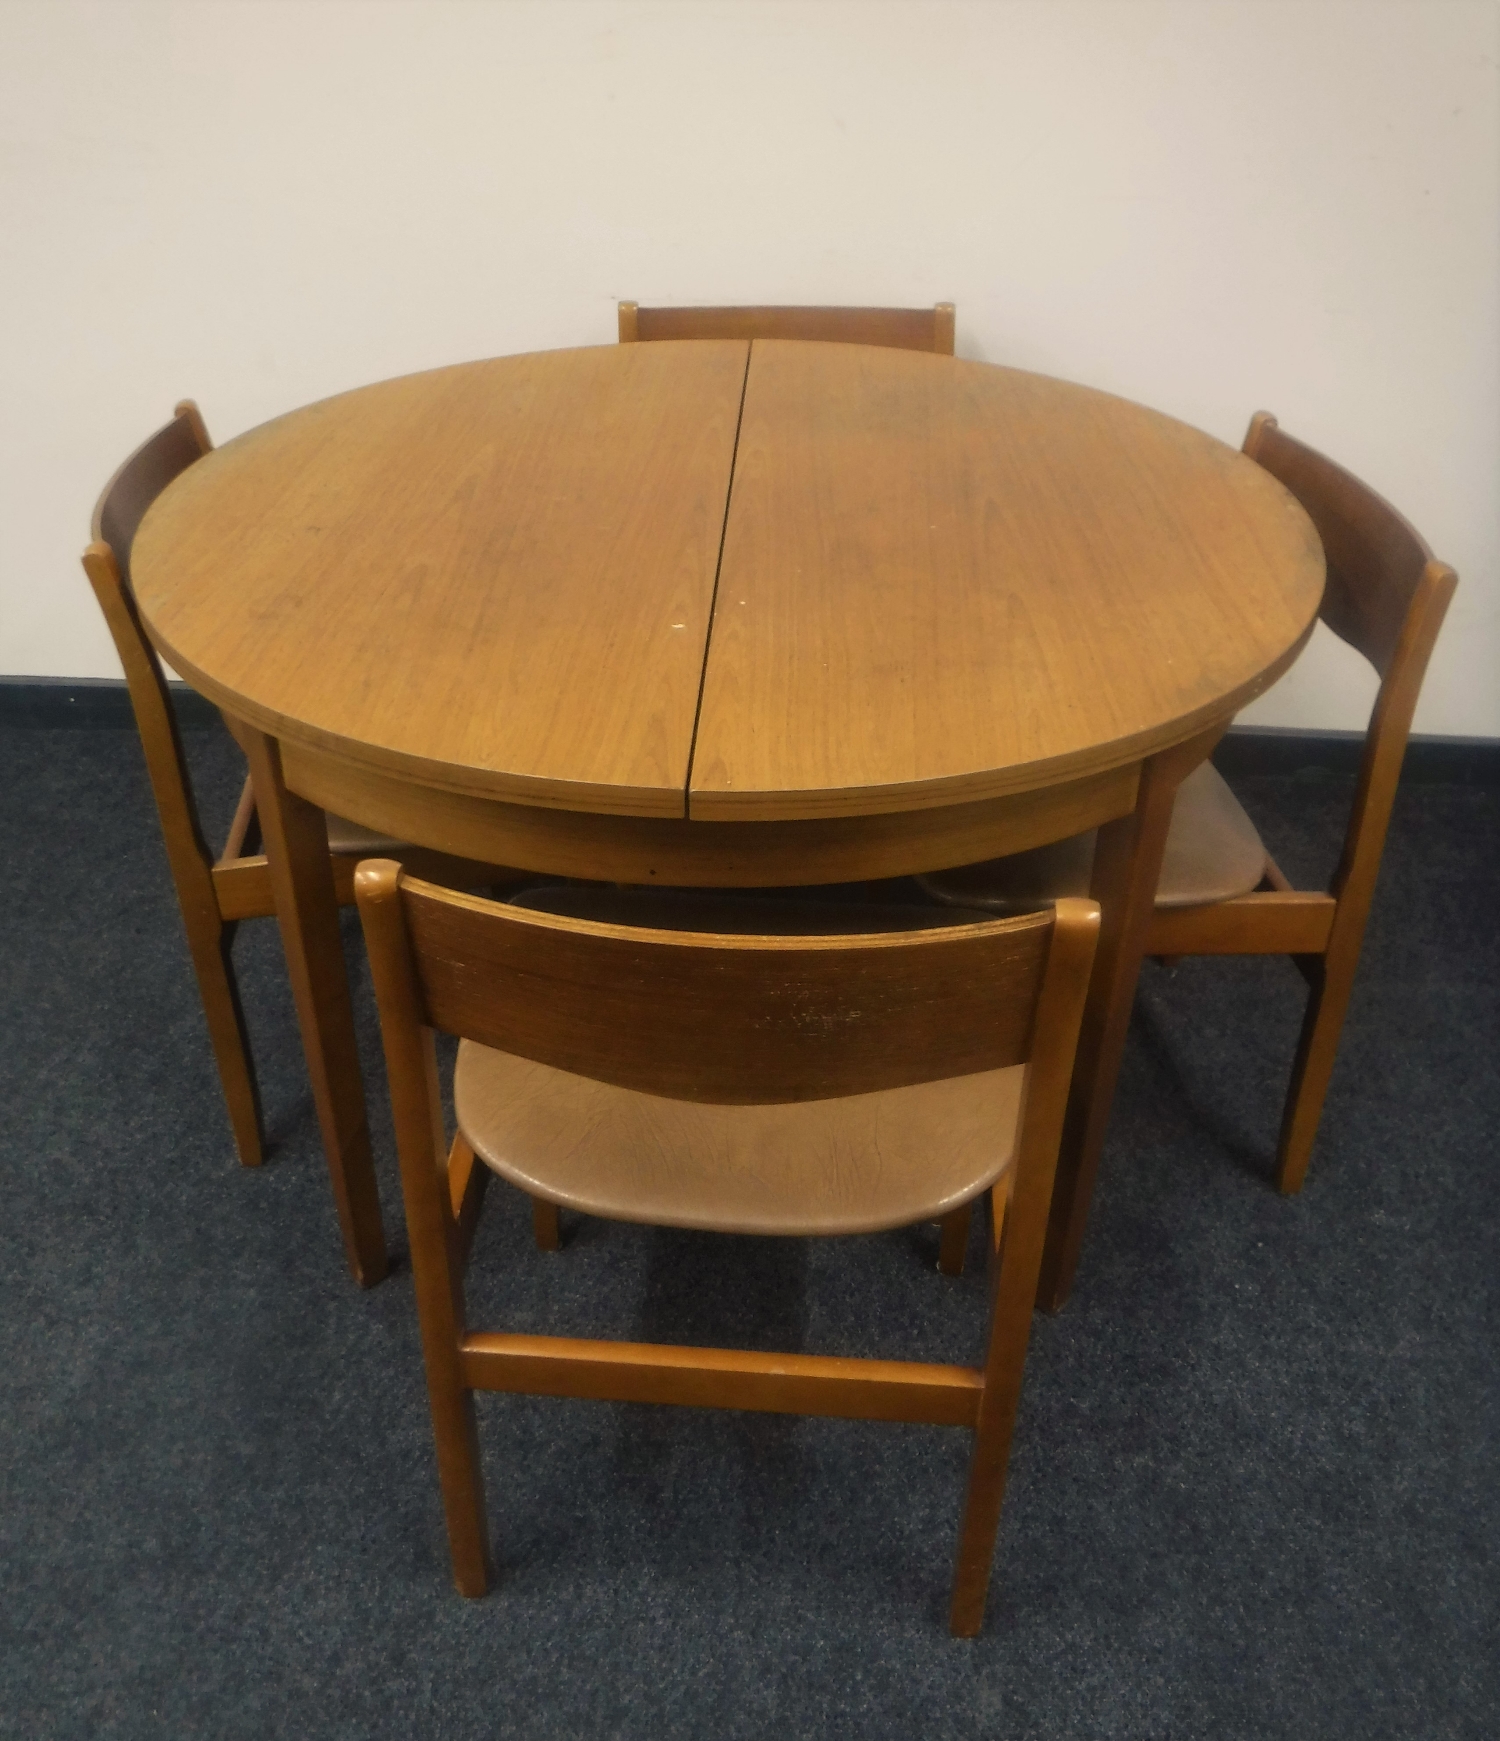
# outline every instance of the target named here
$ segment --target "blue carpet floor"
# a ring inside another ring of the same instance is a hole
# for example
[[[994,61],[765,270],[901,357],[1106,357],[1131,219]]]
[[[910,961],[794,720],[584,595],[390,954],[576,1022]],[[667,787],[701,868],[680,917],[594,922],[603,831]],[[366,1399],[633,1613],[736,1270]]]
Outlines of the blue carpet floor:
[[[275,1148],[259,1173],[236,1167],[135,738],[127,731],[6,728],[0,1079],[0,1735],[7,1737],[1007,1737],[1492,1737],[1500,1733],[1500,1410],[1496,1385],[1500,799],[1494,791],[1439,785],[1403,790],[1343,1051],[1306,1191],[1285,1201],[1268,1184],[1280,1099],[1300,1013],[1300,979],[1287,961],[1202,961],[1146,970],[1091,1227],[1071,1305],[1036,1324],[987,1629],[971,1644],[946,1635],[946,1598],[967,1443],[952,1430],[483,1397],[481,1428],[501,1577],[489,1599],[465,1603],[449,1584],[408,1268],[363,1294],[345,1272],[274,926],[247,924],[237,944]],[[561,1255],[535,1252],[524,1203],[496,1188],[474,1254],[475,1317],[509,1326],[967,1360],[977,1346],[983,1285],[934,1273],[935,1229],[809,1247],[573,1222]],[[1326,876],[1350,795],[1347,781],[1259,777],[1236,785],[1293,876]],[[347,925],[391,1244],[405,1251],[368,979],[354,922]],[[189,734],[205,810],[222,825],[239,779],[227,738]]]

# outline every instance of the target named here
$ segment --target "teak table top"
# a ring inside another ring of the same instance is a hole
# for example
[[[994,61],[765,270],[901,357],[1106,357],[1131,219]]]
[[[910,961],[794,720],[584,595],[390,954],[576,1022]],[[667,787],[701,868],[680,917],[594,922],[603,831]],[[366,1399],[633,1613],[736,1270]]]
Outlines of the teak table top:
[[[1088,389],[1007,369],[918,353],[810,343],[711,341],[548,352],[447,368],[349,392],[255,428],[194,464],[147,513],[132,552],[133,587],[153,640],[177,670],[234,716],[280,740],[469,796],[607,815],[742,821],[889,814],[1002,796],[1136,761],[1229,716],[1286,669],[1312,627],[1324,582],[1323,554],[1309,520],[1277,482],[1232,449],[1167,417]]]

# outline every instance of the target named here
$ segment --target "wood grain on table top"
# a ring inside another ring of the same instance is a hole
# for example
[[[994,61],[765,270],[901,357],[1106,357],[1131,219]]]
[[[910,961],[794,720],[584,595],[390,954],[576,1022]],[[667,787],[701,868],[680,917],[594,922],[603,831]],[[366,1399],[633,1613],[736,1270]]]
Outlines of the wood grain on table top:
[[[1139,757],[1237,709],[1285,670],[1313,625],[1323,584],[1322,547],[1301,507],[1253,462],[1190,427],[1120,399],[1018,371],[903,352],[758,340],[752,349],[694,759],[688,813],[705,821],[907,809],[980,797]]]
[[[147,513],[133,552],[134,585],[153,640],[183,675],[227,709],[277,737],[450,792],[581,812],[725,821],[877,815],[992,798],[1130,763],[1234,712],[1289,665],[1316,619],[1324,557],[1306,514],[1266,472],[1210,437],[1126,401],[1017,371],[906,351],[783,341],[703,341],[542,353],[433,371],[345,394],[257,428],[193,465]]]
[[[434,371],[343,394],[253,430],[199,462],[149,512],[135,544],[134,583],[153,638],[175,668],[214,700],[269,733],[320,745],[451,788],[605,812],[681,816],[747,352],[745,341],[541,353]]]

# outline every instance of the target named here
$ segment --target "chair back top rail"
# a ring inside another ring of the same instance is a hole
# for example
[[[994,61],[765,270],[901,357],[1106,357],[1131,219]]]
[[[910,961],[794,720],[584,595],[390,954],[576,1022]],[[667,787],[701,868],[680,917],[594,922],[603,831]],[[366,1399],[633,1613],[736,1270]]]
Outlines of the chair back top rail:
[[[185,399],[176,406],[172,420],[152,435],[123,462],[101,492],[92,518],[92,538],[81,559],[121,660],[179,894],[188,923],[216,927],[220,917],[210,870],[215,858],[206,841],[192,791],[191,778],[165,673],[143,627],[129,579],[129,553],[144,513],[164,488],[213,446],[195,402]]]
[[[932,930],[830,936],[738,935],[640,929],[490,903],[405,877],[391,861],[367,861],[355,884],[367,927],[404,917],[417,1019],[426,1025],[598,1081],[671,1098],[726,1104],[769,1104],[848,1096],[1017,1065],[1030,1056],[1033,1018],[1054,927],[1053,912]]]
[[[1382,678],[1388,674],[1412,601],[1433,554],[1421,536],[1393,506],[1338,464],[1285,432],[1270,413],[1258,411],[1252,419],[1242,450],[1281,482],[1310,515],[1323,545],[1327,564],[1327,583],[1320,614],[1329,627],[1370,661]]]
[[[1383,680],[1371,716],[1358,783],[1340,861],[1330,885],[1342,907],[1335,927],[1356,951],[1376,878],[1412,719],[1429,659],[1458,580],[1452,568],[1434,559],[1424,539],[1392,505],[1335,462],[1281,430],[1274,416],[1261,411],[1252,418],[1243,451],[1278,479],[1300,502],[1318,530],[1327,561],[1327,584],[1319,615],[1330,628],[1369,660]]]
[[[619,303],[619,335],[621,343],[673,339],[776,339],[850,343],[954,355],[955,312],[953,303],[940,303],[930,308],[777,306],[643,307],[629,300]]]
[[[158,495],[187,468],[213,447],[197,405],[190,399],[176,405],[173,418],[131,453],[109,480],[96,503],[92,521],[92,538],[110,545],[125,585],[130,585],[130,552],[141,520]]]

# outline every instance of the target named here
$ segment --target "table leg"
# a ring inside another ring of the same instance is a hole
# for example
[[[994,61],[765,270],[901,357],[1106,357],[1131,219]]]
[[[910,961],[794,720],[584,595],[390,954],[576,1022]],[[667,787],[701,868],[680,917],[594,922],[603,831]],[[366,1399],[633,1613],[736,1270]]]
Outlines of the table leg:
[[[336,1206],[350,1267],[359,1285],[369,1287],[386,1277],[388,1264],[347,975],[342,950],[338,905],[333,882],[324,813],[285,787],[277,741],[237,721],[231,727],[248,756],[283,943]]]
[[[1090,894],[1101,904],[1100,940],[1081,1028],[1038,1289],[1037,1304],[1048,1311],[1059,1310],[1071,1291],[1119,1071],[1176,792],[1183,778],[1206,758],[1226,728],[1222,725],[1144,761],[1135,811],[1099,829]]]

